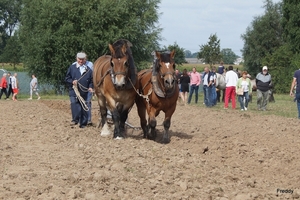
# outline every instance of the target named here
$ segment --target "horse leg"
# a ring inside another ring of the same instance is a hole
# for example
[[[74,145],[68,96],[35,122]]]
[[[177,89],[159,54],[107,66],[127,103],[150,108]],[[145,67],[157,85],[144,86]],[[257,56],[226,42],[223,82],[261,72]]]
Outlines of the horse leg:
[[[221,91],[219,90],[215,93],[217,93],[217,102],[220,102],[220,97],[221,99],[220,95],[221,97]]]
[[[164,127],[164,131],[162,141],[162,143],[166,144],[170,142],[169,131],[169,129],[171,125],[171,117],[175,110],[175,107],[170,109],[166,112],[165,113],[165,118],[163,123]]]
[[[162,143],[166,144],[170,142],[169,134],[169,130],[171,123],[171,122],[170,118],[165,118],[164,122],[163,123],[164,127],[164,131],[162,141]]]
[[[99,119],[98,129],[99,128],[101,124],[101,131],[100,135],[103,136],[107,136],[111,134],[107,123],[107,113],[106,100],[103,96],[99,95],[97,95],[98,97],[98,102],[100,109],[100,113],[101,119]]]
[[[148,109],[148,113],[149,117],[148,121],[149,123],[149,127],[150,129],[148,130],[147,137],[148,139],[155,140],[157,135],[156,131],[156,127],[157,123],[155,116],[157,115],[155,115],[156,109],[155,111],[154,107],[150,107],[152,108]]]
[[[143,137],[145,138],[147,137],[148,129],[146,117],[146,108],[143,102],[142,102],[143,100],[139,97],[137,97],[136,102],[138,113],[140,120],[140,124],[143,131]]]
[[[119,109],[114,108],[116,109],[113,109],[112,113],[112,117],[114,124],[115,128],[114,126],[114,134],[113,138],[116,139],[122,139],[125,137],[121,134],[120,127],[120,114],[118,110]]]
[[[122,105],[119,104],[117,107],[118,110],[120,114],[120,125],[119,123],[120,131],[120,135],[123,135],[125,138],[125,123],[128,117],[129,109],[129,107],[128,109],[126,105],[126,107]]]

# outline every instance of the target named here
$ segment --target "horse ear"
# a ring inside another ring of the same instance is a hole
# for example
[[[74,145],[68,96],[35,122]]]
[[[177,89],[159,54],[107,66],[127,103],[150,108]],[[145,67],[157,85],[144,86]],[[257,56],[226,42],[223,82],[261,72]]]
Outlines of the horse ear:
[[[125,44],[122,46],[122,51],[123,55],[126,55],[127,48]]]
[[[173,50],[170,54],[170,56],[173,60],[175,56],[175,50]]]
[[[161,59],[159,58],[161,57],[159,52],[157,51],[155,51],[155,52],[157,59]]]
[[[110,44],[109,43],[109,48],[112,55],[112,57],[115,53],[115,50],[114,50],[112,45]]]

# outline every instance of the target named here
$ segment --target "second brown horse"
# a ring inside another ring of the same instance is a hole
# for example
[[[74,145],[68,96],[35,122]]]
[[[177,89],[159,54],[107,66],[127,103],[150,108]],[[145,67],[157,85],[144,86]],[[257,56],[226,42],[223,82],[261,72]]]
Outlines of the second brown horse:
[[[162,141],[164,143],[170,143],[169,132],[168,134],[171,123],[171,118],[176,108],[176,105],[179,93],[179,90],[175,74],[175,65],[174,58],[175,52],[173,51],[170,53],[165,53],[155,52],[157,58],[154,64],[152,69],[141,70],[138,74],[138,83],[140,90],[141,94],[136,98],[136,102],[142,130],[143,130],[144,138],[155,140],[157,135],[156,128],[157,123],[156,118],[159,114],[162,110],[165,114],[164,123],[163,121],[164,131]],[[148,124],[146,117],[146,110],[148,115]]]

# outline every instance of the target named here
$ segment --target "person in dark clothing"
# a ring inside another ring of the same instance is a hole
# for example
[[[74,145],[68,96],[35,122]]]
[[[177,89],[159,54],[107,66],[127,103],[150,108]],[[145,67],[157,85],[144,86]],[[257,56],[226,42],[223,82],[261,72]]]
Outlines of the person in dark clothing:
[[[181,88],[180,92],[181,98],[183,102],[183,103],[185,106],[188,99],[189,88],[190,78],[188,74],[187,75],[187,70],[185,69],[184,68],[183,73],[180,77]]]
[[[265,66],[262,68],[262,72],[258,73],[256,77],[257,95],[257,106],[258,110],[266,111],[269,98],[270,88],[272,88],[272,85],[271,76],[268,72],[268,70],[267,66]]]
[[[298,119],[300,119],[300,69],[294,72],[294,74],[292,82],[290,91],[290,95],[295,97],[295,101],[297,102],[298,115]],[[295,88],[296,86],[296,91],[294,95],[293,91]]]
[[[0,85],[1,92],[0,93],[0,99],[1,99],[4,92],[6,98],[7,100],[7,82],[6,78],[7,74],[5,73],[3,73],[3,77],[1,78]]]
[[[84,107],[84,103],[87,101],[88,93],[93,91],[93,79],[92,70],[84,64],[86,58],[86,54],[82,52],[77,54],[77,62],[69,67],[66,75],[65,80],[69,87],[69,94],[71,105],[72,118],[71,125],[75,125],[79,123],[79,127],[82,128],[86,127],[88,122],[88,106]]]
[[[203,86],[204,98],[204,102],[207,107],[211,107],[213,106],[212,91],[212,86],[214,78],[213,73],[211,73],[208,67],[206,67],[204,68],[203,81]]]
[[[13,96],[12,84],[12,80],[11,82],[12,79],[12,76],[10,72],[7,73],[8,79],[8,88],[7,95],[6,99],[9,99],[9,97],[12,93]]]

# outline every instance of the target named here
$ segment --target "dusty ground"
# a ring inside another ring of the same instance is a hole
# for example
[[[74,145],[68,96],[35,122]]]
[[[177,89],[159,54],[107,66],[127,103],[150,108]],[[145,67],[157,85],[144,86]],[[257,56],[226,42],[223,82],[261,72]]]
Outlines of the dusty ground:
[[[157,199],[237,199],[241,200],[252,199],[300,199],[300,157],[299,153],[300,135],[299,120],[272,116],[262,116],[254,112],[243,113],[238,111],[201,108],[193,106],[178,106],[172,120],[170,144],[164,145],[157,142],[143,139],[140,130],[128,129],[128,138],[120,141],[114,141],[112,137],[104,138],[99,135],[99,130],[95,126],[82,129],[77,127],[71,128],[69,124],[70,120],[69,102],[60,100],[22,101],[15,102],[0,100],[0,107],[1,132],[0,137],[0,199],[42,199],[136,199],[140,200]],[[138,127],[139,123],[135,106],[129,115],[129,123]],[[93,122],[96,123],[98,110],[94,101]],[[278,190],[293,190],[293,194],[283,193]],[[162,125],[162,112],[157,122]],[[163,127],[157,126],[161,134]]]

